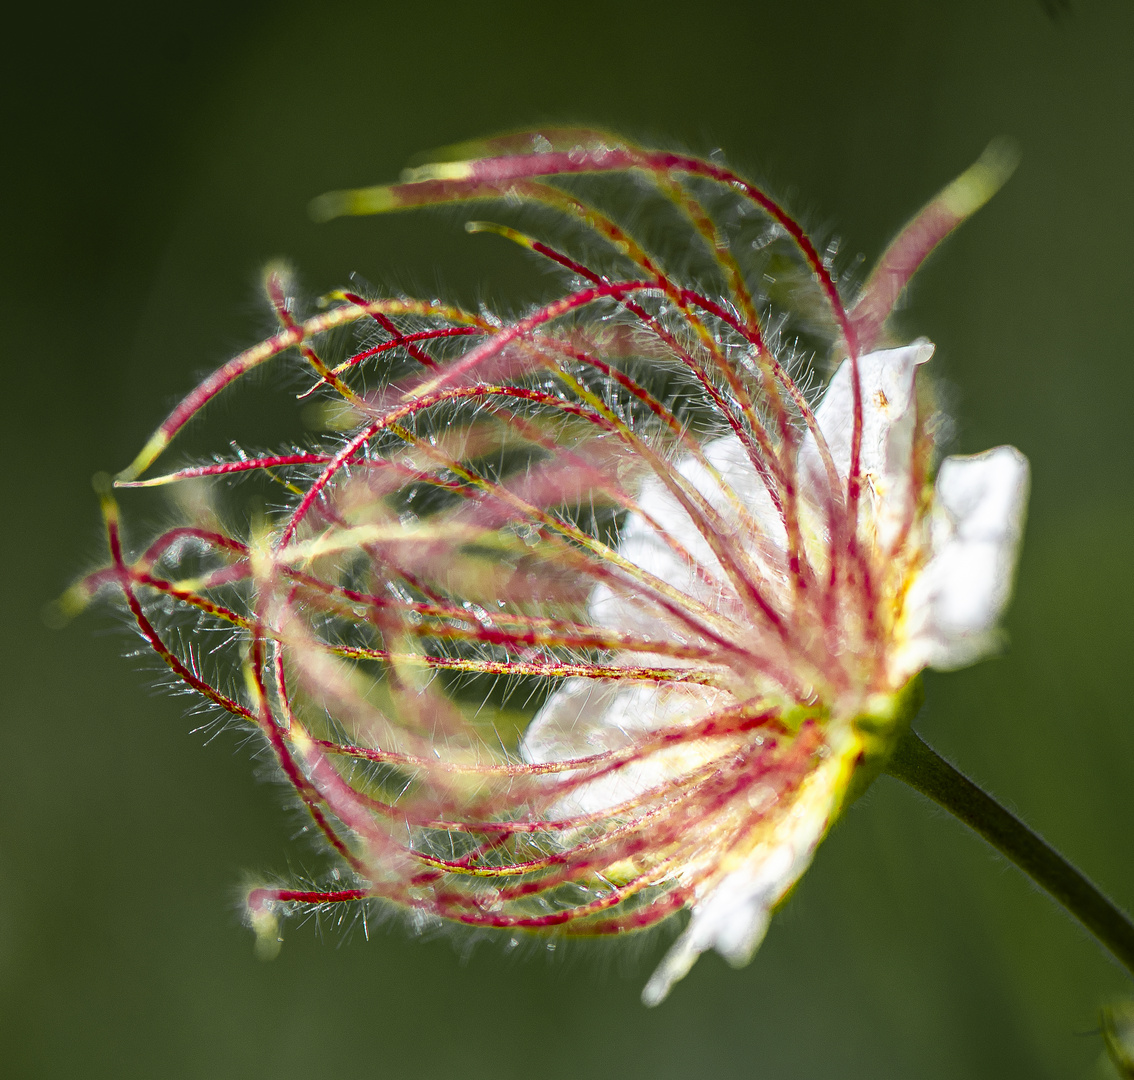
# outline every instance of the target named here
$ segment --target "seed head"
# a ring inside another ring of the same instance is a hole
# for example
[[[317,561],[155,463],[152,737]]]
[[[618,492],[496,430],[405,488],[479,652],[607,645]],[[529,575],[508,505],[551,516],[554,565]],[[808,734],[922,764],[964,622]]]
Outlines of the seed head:
[[[130,488],[259,478],[285,501],[246,528],[217,494],[182,500],[189,518],[131,556],[123,549],[113,497],[102,493],[112,562],[71,590],[72,607],[107,586],[120,592],[141,635],[181,683],[262,736],[281,775],[340,863],[333,888],[254,888],[248,898],[251,924],[278,948],[278,916],[291,909],[377,899],[428,921],[589,936],[627,934],[689,908],[689,923],[643,993],[653,1005],[707,948],[744,964],[839,813],[877,772],[919,703],[921,669],[965,665],[989,649],[1008,594],[1026,496],[1027,462],[1009,446],[934,466],[935,405],[918,372],[934,353],[928,340],[897,344],[885,329],[892,307],[925,255],[1004,180],[1012,164],[996,146],[907,224],[849,306],[828,264],[796,221],[761,189],[715,162],[642,148],[608,134],[570,129],[503,137],[461,151],[466,159],[423,168],[399,185],[325,195],[312,206],[318,218],[489,199],[540,212],[544,239],[509,226],[475,222],[560,267],[568,284],[556,298],[510,321],[436,301],[341,290],[304,320],[283,270],[270,267],[264,284],[280,330],[207,377],[170,415],[116,485]],[[216,396],[288,351],[300,353],[323,424],[342,432],[315,445],[215,460],[142,479],[171,441]],[[806,354],[835,369],[825,387],[812,391]],[[662,255],[641,234],[654,213],[664,222]]]

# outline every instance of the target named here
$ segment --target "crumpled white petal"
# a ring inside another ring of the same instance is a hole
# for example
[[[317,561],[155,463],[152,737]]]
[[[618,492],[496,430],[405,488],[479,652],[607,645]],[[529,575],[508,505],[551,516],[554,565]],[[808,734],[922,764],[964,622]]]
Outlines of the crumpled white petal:
[[[663,1001],[674,984],[686,975],[703,952],[715,947],[733,966],[743,966],[752,956],[762,941],[769,925],[771,910],[779,884],[791,871],[791,854],[785,847],[772,852],[758,867],[736,871],[720,882],[703,903],[694,906],[690,923],[643,988],[642,999],[647,1006],[654,1006]],[[794,880],[805,868],[805,864],[793,876]]]
[[[764,938],[772,911],[811,864],[815,849],[823,837],[836,810],[846,776],[848,759],[857,753],[857,745],[849,738],[841,753],[833,753],[805,779],[783,814],[770,823],[766,838],[740,859],[736,868],[714,882],[692,906],[691,920],[643,989],[642,1000],[648,1007],[661,1003],[676,982],[685,976],[702,953],[715,948],[734,968],[747,964]]]
[[[710,590],[728,588],[723,570],[697,525],[662,481],[652,474],[646,479],[636,501],[645,516],[634,514],[627,520],[618,548],[619,554],[656,577],[696,599],[712,605],[719,599]],[[787,543],[783,523],[764,484],[739,440],[732,434],[708,442],[702,449],[705,457],[757,525],[759,535],[754,535],[739,515],[727,491],[705,466],[690,454],[675,462],[676,471],[720,514],[724,532],[744,535],[743,545],[753,549],[761,542],[781,552]],[[652,609],[600,585],[593,592],[589,606],[590,616],[600,625],[627,630],[647,631],[655,616]],[[666,531],[693,559],[695,566],[680,557],[647,522],[646,516],[660,523]],[[706,587],[706,576],[715,586]]]
[[[926,665],[945,670],[966,666],[996,647],[995,625],[1011,591],[1014,568],[1023,526],[1030,474],[1027,460],[1015,447],[1001,446],[977,455],[945,458],[937,477],[930,526],[931,557],[914,580],[907,596],[904,628],[906,641],[895,662],[899,670],[915,671]]]
[[[697,719],[728,701],[723,693],[700,685],[617,684],[582,678],[570,678],[549,698],[528,727],[520,746],[521,759],[533,763],[560,761],[620,749],[651,732]],[[707,748],[694,744],[668,748],[576,788],[557,802],[549,813],[555,819],[603,811],[637,797],[649,789],[704,763]]]
[[[869,353],[860,357],[858,363],[862,399],[863,419],[860,467],[867,489],[874,501],[874,521],[878,543],[888,547],[907,519],[911,492],[911,459],[916,422],[916,368],[931,359],[935,346],[923,337],[908,346]],[[854,399],[851,362],[846,358],[835,373],[815,413],[816,423],[826,442],[839,477],[844,480],[849,475],[854,423]],[[800,448],[800,471],[813,491],[826,491],[826,475],[815,439],[809,432]]]

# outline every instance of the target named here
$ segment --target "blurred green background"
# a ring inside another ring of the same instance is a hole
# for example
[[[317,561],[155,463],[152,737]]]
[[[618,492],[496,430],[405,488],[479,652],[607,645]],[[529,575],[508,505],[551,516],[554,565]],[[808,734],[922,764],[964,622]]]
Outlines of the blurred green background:
[[[347,273],[516,306],[549,286],[546,278],[509,245],[463,234],[460,216],[423,214],[313,225],[305,203],[325,189],[391,179],[418,152],[470,136],[541,122],[592,122],[706,152],[723,146],[732,164],[769,183],[811,227],[835,226],[846,251],[873,259],[903,220],[1001,133],[1020,141],[1024,162],[1006,189],[941,251],[920,277],[902,324],[938,342],[933,368],[950,390],[961,453],[1011,441],[1031,457],[1035,484],[1007,655],[962,673],[931,677],[920,729],[1126,904],[1134,907],[1134,709],[1131,705],[1134,479],[1131,253],[1134,249],[1134,4],[1081,0],[1047,10],[1039,0],[648,4],[203,3],[192,5],[28,6],[8,26],[4,82],[3,436],[3,778],[0,782],[0,1074],[16,1077],[631,1076],[636,1077],[1101,1077],[1097,1005],[1134,987],[1077,925],[960,826],[890,779],[882,779],[830,837],[751,966],[737,973],[709,955],[659,1010],[643,1010],[637,995],[665,942],[626,951],[537,948],[519,959],[488,943],[464,956],[449,940],[415,941],[402,929],[346,937],[292,924],[278,960],[259,963],[235,903],[244,873],[320,865],[236,735],[191,735],[184,702],[153,691],[153,672],[121,657],[135,642],[105,610],[53,632],[39,611],[102,551],[91,473],[125,465],[175,397],[267,326],[255,282],[268,257],[288,256],[313,292],[347,282]],[[253,442],[275,437],[268,417],[220,412],[228,428]]]

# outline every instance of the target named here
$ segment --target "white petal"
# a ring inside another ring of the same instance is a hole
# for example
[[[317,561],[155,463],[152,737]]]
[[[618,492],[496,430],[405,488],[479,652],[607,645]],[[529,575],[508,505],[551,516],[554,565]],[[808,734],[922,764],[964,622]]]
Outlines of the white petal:
[[[772,822],[769,834],[748,853],[738,867],[716,881],[713,887],[693,904],[691,920],[642,991],[643,1002],[650,1007],[665,999],[673,985],[687,974],[701,953],[713,948],[736,968],[749,962],[764,938],[772,911],[809,866],[817,846],[827,830],[843,789],[849,764],[858,754],[858,742],[849,736],[839,751],[833,750],[823,764],[806,778],[781,816]]]
[[[875,521],[881,545],[887,546],[905,519],[910,493],[911,458],[916,421],[916,369],[932,357],[935,347],[923,337],[905,347],[868,353],[858,360],[863,416],[860,468],[875,502]],[[826,441],[839,476],[845,479],[849,473],[854,423],[854,399],[851,362],[848,357],[837,369],[815,414],[817,424]],[[826,490],[826,476],[815,440],[809,432],[800,450],[800,471],[816,491]]]
[[[648,981],[642,992],[642,1000],[648,1006],[657,1005],[666,997],[673,985],[687,974],[701,953],[715,947],[735,966],[741,966],[749,960],[765,936],[779,880],[788,873],[790,856],[786,849],[777,849],[754,874],[747,870],[737,871],[722,881],[703,904],[695,905],[690,923]]]
[[[671,586],[715,607],[720,593],[731,589],[706,539],[677,500],[656,476],[648,477],[636,501],[644,514],[661,524],[669,536],[694,558],[696,567],[680,557],[639,514],[631,514],[623,527],[618,553]],[[718,471],[721,483],[695,458],[689,455],[676,461],[676,470],[721,516],[724,535],[730,533],[754,552],[762,543],[781,552],[786,544],[785,529],[768,492],[739,440],[732,435],[713,440],[703,447],[706,460]],[[590,616],[599,625],[647,633],[657,617],[653,608],[601,585],[594,590],[590,603]],[[763,536],[752,536],[733,504],[723,482],[756,523]],[[697,566],[716,583],[708,588]]]
[[[967,666],[996,645],[995,626],[1010,594],[1027,499],[1029,472],[1027,459],[1014,447],[1002,446],[972,457],[949,457],[942,463],[937,477],[931,523],[931,557],[911,587],[907,599],[907,648],[924,663],[943,670]]]
[[[630,734],[621,728],[610,707],[621,690],[617,683],[574,677],[565,680],[538,711],[526,731],[520,746],[521,755],[526,762],[544,763],[593,754],[616,748],[629,742]]]
[[[865,354],[858,361],[863,413],[862,467],[864,471],[879,472],[888,469],[892,456],[889,443],[897,428],[905,427],[912,434],[915,374],[917,366],[929,361],[935,348],[927,339],[921,338],[907,346]],[[851,363],[848,357],[837,369],[815,413],[817,423],[830,449],[838,471],[844,476],[849,472],[854,414],[854,401]]]
[[[571,677],[549,698],[528,727],[519,750],[524,761],[535,763],[558,761],[619,749],[660,728],[694,720],[726,702],[724,693],[697,685],[624,684]],[[553,819],[599,812],[632,799],[649,789],[701,765],[710,752],[708,747],[696,744],[665,749],[581,786],[557,802],[550,812]]]

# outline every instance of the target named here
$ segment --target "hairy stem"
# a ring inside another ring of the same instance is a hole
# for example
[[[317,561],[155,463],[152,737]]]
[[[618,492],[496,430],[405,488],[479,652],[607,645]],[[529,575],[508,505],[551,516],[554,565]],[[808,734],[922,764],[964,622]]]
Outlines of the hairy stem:
[[[976,831],[1082,923],[1127,969],[1134,975],[1134,922],[1087,878],[1038,835],[932,749],[910,728],[900,740],[885,768],[893,776],[922,793]]]

